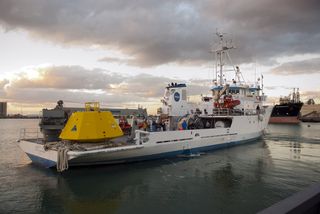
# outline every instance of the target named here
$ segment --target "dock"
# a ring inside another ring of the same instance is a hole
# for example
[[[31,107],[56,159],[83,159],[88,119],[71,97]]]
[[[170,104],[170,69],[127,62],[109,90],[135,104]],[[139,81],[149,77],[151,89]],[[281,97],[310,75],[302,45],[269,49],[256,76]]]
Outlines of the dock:
[[[295,214],[319,214],[320,212],[320,183],[318,183],[311,186],[306,189],[291,196],[257,213],[260,214],[282,214],[286,213]]]

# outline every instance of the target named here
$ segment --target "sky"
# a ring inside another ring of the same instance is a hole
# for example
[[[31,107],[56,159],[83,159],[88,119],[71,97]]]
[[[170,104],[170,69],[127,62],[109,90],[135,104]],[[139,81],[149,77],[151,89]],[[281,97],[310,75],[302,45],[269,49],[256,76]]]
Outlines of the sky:
[[[180,82],[187,83],[190,96],[195,98],[202,94],[210,94],[209,89],[213,79],[214,61],[210,51],[217,41],[215,34],[219,30],[236,48],[230,54],[234,64],[239,65],[246,82],[252,82],[263,73],[265,93],[269,96],[269,102],[274,102],[281,96],[288,95],[295,88],[299,88],[303,101],[313,97],[319,103],[320,91],[320,6],[318,0],[217,0],[168,1],[148,0],[66,0],[51,1],[47,0],[0,0],[0,101],[8,101],[8,113],[37,113],[43,108],[53,108],[57,100],[64,100],[66,106],[79,106],[88,101],[98,101],[105,107],[135,108],[139,105],[148,108],[150,113],[154,113],[160,102],[164,88],[169,82]]]

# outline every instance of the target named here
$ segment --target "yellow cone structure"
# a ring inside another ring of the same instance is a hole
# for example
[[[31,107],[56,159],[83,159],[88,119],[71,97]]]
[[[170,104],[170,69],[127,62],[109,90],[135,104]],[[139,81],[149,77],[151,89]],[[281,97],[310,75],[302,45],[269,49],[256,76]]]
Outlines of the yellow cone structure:
[[[59,137],[63,140],[67,140],[81,142],[97,142],[112,138],[115,138],[123,135],[123,133],[117,122],[115,120],[111,112],[106,111],[101,113],[100,110],[99,103],[93,102],[95,103],[86,103],[86,111],[82,112],[73,112],[69,119],[67,123],[63,129]]]

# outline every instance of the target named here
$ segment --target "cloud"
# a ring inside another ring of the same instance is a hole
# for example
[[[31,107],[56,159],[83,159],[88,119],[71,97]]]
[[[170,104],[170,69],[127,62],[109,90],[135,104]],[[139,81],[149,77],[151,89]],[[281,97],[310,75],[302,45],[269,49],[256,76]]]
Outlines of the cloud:
[[[0,89],[4,88],[9,82],[9,80],[7,79],[0,79]]]
[[[279,103],[279,97],[271,96],[267,96],[267,98],[266,103],[270,105],[275,105],[273,104]]]
[[[22,71],[13,78],[9,80],[0,80],[0,93],[3,99],[11,103],[32,104],[36,105],[49,103],[54,104],[56,101],[61,99],[68,103],[81,104],[88,101],[98,101],[107,106],[112,107],[135,107],[139,104],[145,105],[160,105],[160,99],[163,95],[164,89],[168,83],[175,82],[182,82],[178,79],[172,79],[164,77],[159,77],[148,74],[141,74],[134,76],[127,76],[116,74],[106,70],[100,69],[88,69],[78,66],[48,66],[44,67],[37,67],[31,68],[27,71]],[[192,80],[188,82],[190,95],[198,95],[209,91],[209,87],[205,85],[201,85],[199,80],[193,82]]]
[[[275,90],[280,86],[264,86],[265,89],[270,90]]]
[[[29,88],[25,89],[19,88],[12,88],[6,91],[6,97],[9,102],[30,103],[36,104],[49,103],[54,103],[58,100],[63,100],[68,103],[83,104],[89,101],[97,101],[105,104],[111,106],[123,106],[130,103],[135,102],[137,103],[146,101],[142,97],[131,95],[122,94],[121,96],[114,94],[109,94],[105,92],[101,93],[94,93],[86,91],[73,91],[61,89],[44,89],[46,88],[39,89],[35,89]]]
[[[20,72],[10,83],[10,87],[21,88],[48,88],[71,89],[89,89],[89,90],[110,88],[110,84],[121,82],[121,76],[110,72],[106,70],[98,69],[89,70],[79,66],[52,66],[46,67],[34,68],[32,72],[37,78],[29,78],[30,74],[27,72]]]
[[[301,101],[305,102],[312,98],[313,99],[314,99],[317,104],[320,104],[320,90],[314,90],[312,91],[300,91],[300,95]],[[267,99],[267,103],[271,104],[278,103],[279,103],[279,96],[268,96]]]
[[[98,45],[104,48],[117,50],[131,58],[127,63],[139,66],[152,66],[170,63],[185,63],[198,65],[205,63],[210,60],[209,45],[217,28],[229,33],[229,37],[233,38],[238,48],[235,52],[237,56],[235,63],[239,64],[256,61],[263,64],[274,64],[277,57],[309,53],[319,53],[320,28],[318,24],[320,20],[320,5],[317,0],[294,1],[288,0],[264,0],[260,1],[250,0],[239,1],[233,0],[228,1],[220,0],[214,1],[208,0],[164,1],[149,0],[127,1],[96,0],[92,1],[80,0],[76,2],[59,0],[55,1],[29,0],[24,1],[16,0],[1,0],[0,5],[0,23],[6,30],[22,29],[28,32],[32,36],[64,45]]]
[[[111,63],[126,64],[130,64],[130,61],[132,61],[132,59],[124,59],[112,57],[104,57],[97,60],[100,62],[107,62]]]
[[[319,90],[309,91],[303,91],[300,93],[301,95],[302,100],[306,103],[309,99],[313,99],[314,100],[316,104],[320,104],[320,90],[318,89]]]
[[[281,75],[294,75],[309,74],[320,73],[320,58],[314,58],[312,59],[311,59],[300,61],[289,62],[282,64],[281,65],[277,67],[272,69],[271,72],[272,74]]]
[[[4,100],[3,100],[5,96],[5,92],[4,88],[8,85],[6,84],[9,84],[9,80],[5,79],[0,79],[0,101],[6,101]]]
[[[291,91],[291,89],[292,91],[294,87],[287,86],[281,85],[275,85],[273,86],[264,86],[264,89],[271,90],[286,89]]]
[[[203,93],[206,94],[210,93],[209,90],[210,86],[203,84],[207,81],[202,79],[202,84],[200,84],[200,80],[190,80],[188,81],[163,77],[158,77],[148,74],[140,74],[129,78],[125,78],[125,79],[119,86],[115,88],[118,93],[132,93],[136,94],[140,96],[153,98],[158,97],[162,97],[164,93],[164,89],[169,83],[176,82],[183,82],[187,83],[188,91],[188,95],[199,95]]]
[[[178,81],[163,77],[158,77],[147,74],[141,74],[128,78],[124,78],[122,82],[119,84],[114,86],[114,91],[121,94],[132,94],[130,93],[137,94],[138,96],[149,97],[160,97],[163,95],[164,87],[170,82],[174,81]]]

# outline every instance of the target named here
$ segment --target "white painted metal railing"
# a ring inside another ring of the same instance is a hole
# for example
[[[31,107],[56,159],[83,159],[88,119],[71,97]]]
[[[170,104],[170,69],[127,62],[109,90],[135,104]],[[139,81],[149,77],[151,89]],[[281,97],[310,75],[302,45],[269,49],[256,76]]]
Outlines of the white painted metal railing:
[[[148,137],[150,133],[146,131],[138,130],[136,130],[135,133],[136,134],[135,139],[137,145],[146,143],[149,139],[149,137]]]
[[[265,113],[265,109],[263,109],[263,108],[259,110],[253,109],[248,109],[242,110],[236,109],[220,108],[217,108],[213,109],[213,115],[216,116],[228,116],[245,115],[254,115],[263,114]]]
[[[24,139],[40,139],[40,138],[42,135],[42,133],[41,133],[39,128],[22,128],[21,130],[20,128],[19,139],[19,140]]]

